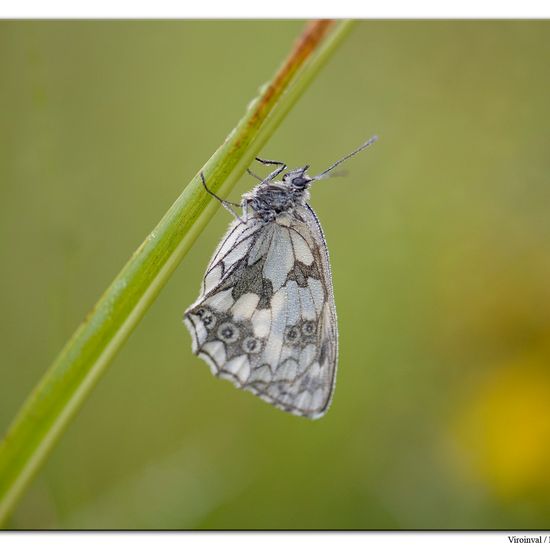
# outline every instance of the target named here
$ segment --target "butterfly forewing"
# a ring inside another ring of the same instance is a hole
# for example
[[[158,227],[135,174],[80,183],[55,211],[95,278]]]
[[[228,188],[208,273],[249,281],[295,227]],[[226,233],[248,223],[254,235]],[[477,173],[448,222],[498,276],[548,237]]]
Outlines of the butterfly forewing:
[[[248,390],[284,410],[299,415],[315,418],[323,415],[329,406],[334,384],[337,359],[337,333],[336,316],[328,254],[320,225],[311,208],[306,203],[284,213],[268,224],[254,217],[245,223],[239,219],[234,222],[212,258],[203,281],[200,298],[185,313],[185,322],[191,333],[194,352],[207,361],[215,375],[231,380],[237,387]]]

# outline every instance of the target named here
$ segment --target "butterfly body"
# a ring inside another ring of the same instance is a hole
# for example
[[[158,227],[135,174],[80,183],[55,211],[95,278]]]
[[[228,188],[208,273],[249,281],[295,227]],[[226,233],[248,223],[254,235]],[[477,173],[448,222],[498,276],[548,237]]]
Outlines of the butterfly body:
[[[278,215],[291,213],[294,208],[299,205],[304,206],[309,198],[309,193],[306,188],[297,187],[291,183],[286,183],[284,181],[265,184],[260,184],[253,189],[250,193],[246,193],[243,197],[244,203],[252,209],[254,215],[266,222],[274,221]]]
[[[273,179],[287,167],[282,163],[257,159],[266,164],[282,165],[242,198],[243,217],[237,215],[209,263],[197,301],[185,312],[184,321],[191,334],[193,352],[208,363],[213,374],[255,394],[284,411],[310,418],[318,418],[324,415],[330,404],[334,388],[338,353],[338,337],[336,311],[328,252],[323,232],[317,217],[309,204],[309,185],[328,171],[314,178],[307,176],[307,166],[285,173],[280,182]]]

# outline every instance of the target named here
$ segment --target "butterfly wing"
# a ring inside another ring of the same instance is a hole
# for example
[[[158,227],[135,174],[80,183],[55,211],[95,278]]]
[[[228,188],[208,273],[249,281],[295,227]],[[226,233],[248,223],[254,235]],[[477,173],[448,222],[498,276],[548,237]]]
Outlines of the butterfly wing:
[[[303,205],[267,224],[253,217],[245,224],[239,221],[234,222],[209,264],[198,301],[187,310],[184,319],[193,339],[193,351],[207,362],[215,375],[232,381],[237,387],[248,390],[285,411],[312,418],[318,418],[328,410],[334,386],[337,358],[337,323],[328,253],[320,225],[312,209]]]

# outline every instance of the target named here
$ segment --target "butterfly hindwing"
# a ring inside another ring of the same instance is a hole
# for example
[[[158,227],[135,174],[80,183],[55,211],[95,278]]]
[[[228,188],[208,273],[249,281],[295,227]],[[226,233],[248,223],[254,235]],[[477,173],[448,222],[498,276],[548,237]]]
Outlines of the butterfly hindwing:
[[[337,358],[337,337],[336,316],[328,254],[320,225],[309,205],[301,205],[267,224],[253,217],[245,223],[239,220],[234,221],[207,268],[199,299],[185,313],[185,322],[192,335],[194,353],[206,360],[215,375],[231,380],[237,387],[248,390],[288,412],[313,418],[321,416],[329,406],[334,383]]]

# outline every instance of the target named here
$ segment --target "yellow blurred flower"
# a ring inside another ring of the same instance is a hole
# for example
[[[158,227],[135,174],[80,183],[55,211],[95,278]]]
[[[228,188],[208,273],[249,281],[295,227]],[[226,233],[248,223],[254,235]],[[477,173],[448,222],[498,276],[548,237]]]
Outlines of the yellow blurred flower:
[[[547,495],[550,487],[550,371],[548,358],[538,357],[526,358],[495,368],[479,385],[459,415],[456,425],[459,446],[463,449],[473,471],[489,483],[501,497],[514,497],[525,493]]]

